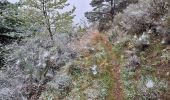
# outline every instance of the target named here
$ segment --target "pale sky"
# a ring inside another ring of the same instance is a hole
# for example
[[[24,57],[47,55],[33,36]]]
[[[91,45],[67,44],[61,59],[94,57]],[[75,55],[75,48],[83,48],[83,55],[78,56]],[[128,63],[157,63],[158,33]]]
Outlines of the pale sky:
[[[86,11],[91,11],[92,8],[91,7],[89,4],[91,0],[68,0],[70,4],[75,6],[76,8],[75,14],[76,16],[74,20],[74,23],[78,23],[79,21],[79,24],[81,19],[86,21],[86,17],[85,19],[84,14]],[[7,0],[13,3],[20,1],[18,0]]]

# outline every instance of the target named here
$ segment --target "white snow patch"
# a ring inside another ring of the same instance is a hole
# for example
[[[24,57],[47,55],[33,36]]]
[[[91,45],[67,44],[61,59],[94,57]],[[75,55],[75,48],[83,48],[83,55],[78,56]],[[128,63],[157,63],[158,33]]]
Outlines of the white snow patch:
[[[46,51],[43,56],[46,58],[47,57],[51,54],[50,53]]]
[[[95,75],[98,73],[97,70],[97,65],[93,65],[95,66],[91,67],[91,70],[94,76]]]
[[[17,60],[16,65],[19,65],[20,64],[20,60]]]
[[[55,56],[53,56],[51,57],[50,58],[51,61],[55,60]]]
[[[165,44],[166,43],[164,39],[160,42],[163,44]]]
[[[148,88],[152,88],[154,86],[154,82],[152,80],[148,80],[146,84],[147,89]]]

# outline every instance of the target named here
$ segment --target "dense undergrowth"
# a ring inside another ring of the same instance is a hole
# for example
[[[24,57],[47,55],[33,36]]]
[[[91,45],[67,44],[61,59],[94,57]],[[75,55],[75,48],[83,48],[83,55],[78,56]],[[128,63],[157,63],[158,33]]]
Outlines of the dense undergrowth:
[[[151,46],[147,48],[143,51],[138,53],[139,57],[141,61],[140,67],[134,70],[134,68],[133,66],[125,67],[127,66],[128,58],[128,54],[119,53],[120,56],[122,56],[121,60],[122,72],[122,76],[124,87],[125,100],[129,100],[135,99],[139,100],[158,99],[165,100],[169,99],[169,75],[169,70],[170,72],[169,65],[170,61],[168,57],[170,56],[162,56],[165,55],[169,55],[169,49],[167,49],[167,46],[163,46],[160,42],[159,38],[154,36],[153,36],[151,44]],[[128,48],[124,46],[123,48],[118,50],[119,51],[124,51],[128,50]]]
[[[170,100],[170,48],[169,44],[170,40],[170,17],[169,0],[140,0],[132,4],[124,5],[122,12],[117,12],[114,16],[114,20],[109,22],[114,26],[109,26],[111,30],[103,29],[108,31],[100,32],[96,31],[96,23],[87,28],[77,27],[78,26],[72,27],[72,22],[73,16],[71,16],[75,9],[72,11],[64,14],[63,16],[59,15],[59,19],[67,18],[58,24],[52,25],[46,25],[51,21],[46,17],[42,17],[46,24],[42,22],[38,24],[37,30],[26,32],[33,35],[26,36],[9,44],[0,44],[0,57],[0,63],[0,75],[0,100]],[[53,26],[55,27],[56,33],[52,34]],[[120,0],[120,4],[127,0]],[[51,33],[50,37],[45,33]],[[33,23],[29,21],[28,26]],[[63,0],[64,4],[68,0]],[[52,1],[48,1],[50,6]],[[39,19],[34,19],[38,23]],[[103,23],[97,27],[103,26]],[[60,24],[62,27],[60,31]],[[68,26],[64,28],[67,23]],[[42,14],[42,12],[36,11]]]

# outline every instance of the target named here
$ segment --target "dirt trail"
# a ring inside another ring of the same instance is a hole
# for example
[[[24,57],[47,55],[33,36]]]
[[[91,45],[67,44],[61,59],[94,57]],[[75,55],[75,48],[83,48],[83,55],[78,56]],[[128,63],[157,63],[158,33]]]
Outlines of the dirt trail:
[[[111,64],[111,65],[107,67],[107,70],[112,77],[113,75],[113,78],[112,87],[110,88],[108,96],[107,95],[106,100],[123,100],[123,93],[121,75],[121,66],[120,68],[118,61],[119,63],[118,59],[112,50],[112,45],[109,41],[107,37],[103,34],[100,34],[100,33],[96,31],[96,32],[89,33],[84,36],[80,40],[77,45],[77,48],[80,50],[87,46],[85,45],[92,44],[94,45],[100,42],[105,49],[109,56],[109,57]]]
[[[122,87],[121,72],[121,67],[120,67],[118,59],[112,50],[112,45],[109,41],[107,37],[102,34],[99,34],[98,32],[98,36],[94,38],[98,38],[100,40],[97,42],[102,42],[102,43],[105,48],[105,49],[108,53],[109,56],[110,54],[110,59],[112,63],[112,65],[106,69],[108,70],[108,71],[111,75],[112,76],[114,77],[112,84],[112,88],[110,90],[109,94],[106,99],[107,100],[114,100],[112,99],[117,100],[123,100],[123,91]]]

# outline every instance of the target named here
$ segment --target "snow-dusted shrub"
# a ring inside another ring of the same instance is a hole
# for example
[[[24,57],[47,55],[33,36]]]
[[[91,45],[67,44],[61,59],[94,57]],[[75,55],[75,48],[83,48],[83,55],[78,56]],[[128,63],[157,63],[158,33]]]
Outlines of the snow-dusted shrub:
[[[169,4],[168,6],[169,0],[150,0],[150,5],[148,9],[148,14],[149,12],[150,17],[155,19],[160,17],[164,15],[168,10],[168,8]]]
[[[61,34],[59,35],[55,35],[54,37],[54,41],[52,41],[48,38],[47,37],[37,36],[37,37],[24,40],[22,44],[20,45],[19,45],[15,43],[5,47],[8,49],[9,53],[9,55],[7,55],[6,62],[7,71],[14,68],[14,69],[18,68],[23,70],[27,72],[27,71],[31,70],[31,69],[35,71],[39,69],[43,69],[47,67],[48,66],[55,69],[55,68],[59,68],[63,66],[72,59],[76,55],[74,51],[67,45],[69,41],[69,39],[66,34]]]
[[[61,99],[68,95],[68,93],[72,90],[73,84],[72,86],[72,81],[70,76],[62,74],[59,75],[56,75],[53,80],[54,81],[49,82],[47,85],[48,88],[47,91],[43,92],[41,96],[40,95],[40,100],[47,100],[47,97],[48,99],[51,94],[53,99],[50,100],[57,99]]]
[[[129,33],[139,33],[144,31],[153,25],[154,21],[158,19],[166,13],[167,9],[167,0],[138,0],[140,1],[136,4],[132,4],[127,7],[122,13],[123,14],[118,14],[118,17],[115,16],[115,20],[119,26],[123,27],[123,29],[127,31]]]
[[[54,35],[54,39],[52,42],[49,37],[45,36],[36,36],[31,38],[25,39],[19,44],[16,43],[6,46],[6,51],[7,49],[8,54],[5,55],[6,65],[5,63],[5,68],[4,72],[7,80],[13,80],[13,84],[16,88],[19,84],[22,88],[22,85],[25,86],[26,88],[31,84],[35,85],[36,87],[40,85],[44,85],[48,82],[52,80],[56,72],[67,63],[73,60],[76,56],[76,54],[68,44],[70,41],[70,39],[68,35],[63,33],[64,34],[58,34]],[[27,85],[23,85],[24,84],[29,84]],[[29,93],[31,93],[30,90]]]

